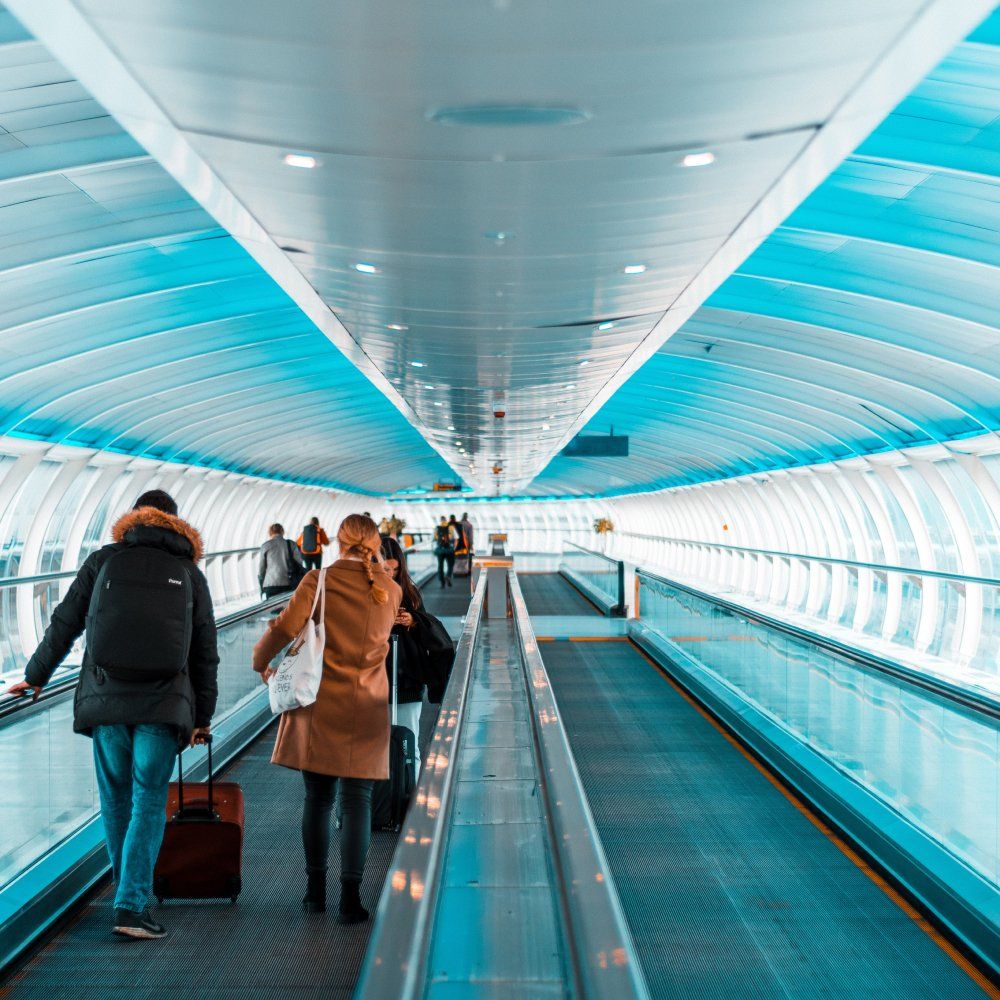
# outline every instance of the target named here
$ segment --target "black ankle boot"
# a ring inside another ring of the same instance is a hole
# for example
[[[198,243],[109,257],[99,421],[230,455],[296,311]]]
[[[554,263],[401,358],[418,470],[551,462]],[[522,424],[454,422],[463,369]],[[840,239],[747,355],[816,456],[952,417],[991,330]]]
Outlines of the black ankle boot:
[[[341,895],[339,909],[339,923],[344,924],[352,924],[367,921],[370,913],[362,906],[360,898],[360,881],[351,879],[341,879]]]
[[[321,913],[326,911],[326,893],[327,875],[326,870],[307,870],[307,892],[303,900],[303,908],[310,913]]]

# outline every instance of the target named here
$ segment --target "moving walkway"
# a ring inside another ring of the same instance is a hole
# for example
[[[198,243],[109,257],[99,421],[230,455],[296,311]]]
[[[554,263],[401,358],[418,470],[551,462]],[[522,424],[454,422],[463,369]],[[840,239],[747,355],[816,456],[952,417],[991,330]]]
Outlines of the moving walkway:
[[[365,884],[373,923],[351,928],[301,914],[297,823],[285,804],[301,797],[296,774],[269,766],[270,733],[256,740],[231,768],[248,796],[246,888],[240,904],[169,904],[170,939],[158,951],[124,951],[108,937],[106,893],[46,945],[9,985],[10,996],[55,992],[76,973],[75,995],[215,994],[237,981],[244,996],[323,992],[345,997],[530,996],[994,996],[989,938],[947,921],[947,912],[847,825],[832,790],[822,794],[768,750],[754,704],[777,720],[780,697],[795,710],[811,705],[840,728],[811,734],[831,757],[872,750],[886,763],[892,756],[870,738],[877,720],[891,720],[897,746],[945,754],[966,781],[988,779],[989,754],[976,772],[977,741],[996,720],[976,715],[981,730],[955,728],[970,712],[968,705],[942,705],[939,693],[905,688],[893,704],[870,670],[857,663],[822,663],[814,645],[807,656],[784,635],[652,574],[635,573],[641,616],[594,635],[609,602],[580,601],[580,561],[573,556],[558,575],[506,574],[511,617],[488,618],[484,574],[466,611],[453,679],[436,720],[431,718],[420,785],[400,836],[376,834]],[[937,831],[940,848],[970,872],[992,829],[975,803],[950,842]],[[431,612],[457,611],[458,588],[441,592],[433,581],[425,593]],[[587,642],[544,641],[532,624],[562,617],[562,638],[587,637]],[[864,759],[865,777],[884,796],[894,777]],[[932,815],[931,788],[908,785],[910,797]],[[711,681],[743,698],[742,708],[713,695]],[[608,597],[620,601],[615,567],[605,572]],[[838,742],[860,722],[866,745]]]

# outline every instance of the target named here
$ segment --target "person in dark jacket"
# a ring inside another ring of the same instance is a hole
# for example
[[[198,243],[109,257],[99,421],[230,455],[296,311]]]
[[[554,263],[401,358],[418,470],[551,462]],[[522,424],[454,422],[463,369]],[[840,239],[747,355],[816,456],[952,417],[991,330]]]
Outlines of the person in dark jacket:
[[[156,489],[140,495],[133,510],[121,517],[112,529],[113,542],[92,553],[83,564],[63,601],[54,611],[44,637],[26,666],[25,680],[9,689],[11,694],[36,697],[88,625],[95,585],[104,565],[118,554],[134,548],[158,550],[175,558],[176,570],[170,569],[167,583],[184,587],[180,574],[187,574],[191,583],[190,628],[170,633],[170,637],[190,637],[185,666],[172,676],[122,679],[120,667],[95,663],[88,648],[84,653],[74,704],[74,731],[91,736],[106,840],[116,885],[113,930],[120,935],[144,939],[164,937],[166,930],[149,914],[153,872],[164,830],[168,786],[176,754],[184,744],[207,741],[217,698],[218,653],[212,601],[207,581],[196,565],[204,552],[198,531],[177,516],[177,505],[167,493]],[[139,592],[123,579],[115,607],[109,567],[99,614],[110,608],[108,621],[127,619]],[[178,662],[183,663],[184,650],[178,645]],[[127,644],[136,640],[136,633],[124,637]],[[150,562],[163,556],[150,553]]]
[[[437,577],[441,587],[452,586],[457,535],[443,515],[439,524],[435,527],[433,539],[434,543],[433,552],[437,559]]]
[[[398,724],[409,728],[416,736],[416,771],[420,769],[420,719],[425,687],[431,704],[440,704],[447,685],[455,655],[454,644],[441,623],[424,609],[421,593],[408,573],[405,553],[396,538],[384,537],[382,543],[384,566],[403,591],[402,602],[392,632],[397,638],[398,658],[398,686],[397,690]],[[386,664],[391,690],[392,676],[391,648]]]

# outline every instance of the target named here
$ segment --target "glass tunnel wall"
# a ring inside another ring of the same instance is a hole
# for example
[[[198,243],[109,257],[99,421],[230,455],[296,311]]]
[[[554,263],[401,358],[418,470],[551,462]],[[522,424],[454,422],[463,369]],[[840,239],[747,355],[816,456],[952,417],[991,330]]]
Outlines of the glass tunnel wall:
[[[109,541],[112,525],[145,489],[163,488],[177,499],[181,515],[201,532],[206,554],[203,564],[218,612],[248,601],[258,593],[256,551],[272,522],[282,522],[289,537],[295,538],[308,518],[317,515],[331,534],[346,513],[372,508],[371,498],[195,467],[10,438],[0,438],[0,674],[17,673],[38,642],[52,610],[70,586],[73,573],[93,550]]]
[[[618,556],[715,593],[726,593],[783,617],[806,622],[812,628],[865,646],[962,683],[1000,690],[1000,443],[992,434],[955,443],[768,473],[606,501],[617,528],[609,544]]]

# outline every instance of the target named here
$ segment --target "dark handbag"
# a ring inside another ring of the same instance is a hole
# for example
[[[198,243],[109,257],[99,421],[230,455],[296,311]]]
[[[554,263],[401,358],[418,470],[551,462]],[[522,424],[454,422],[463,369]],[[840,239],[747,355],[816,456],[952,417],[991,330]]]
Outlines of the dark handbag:
[[[286,539],[286,544],[289,549],[290,568],[289,571],[289,583],[292,588],[296,588],[306,574],[305,566],[298,559],[292,542]]]
[[[433,704],[440,704],[449,680],[456,653],[454,643],[446,628],[436,617],[425,610],[411,611],[415,627],[410,631],[421,648],[420,667],[421,679],[428,689],[428,700]]]

